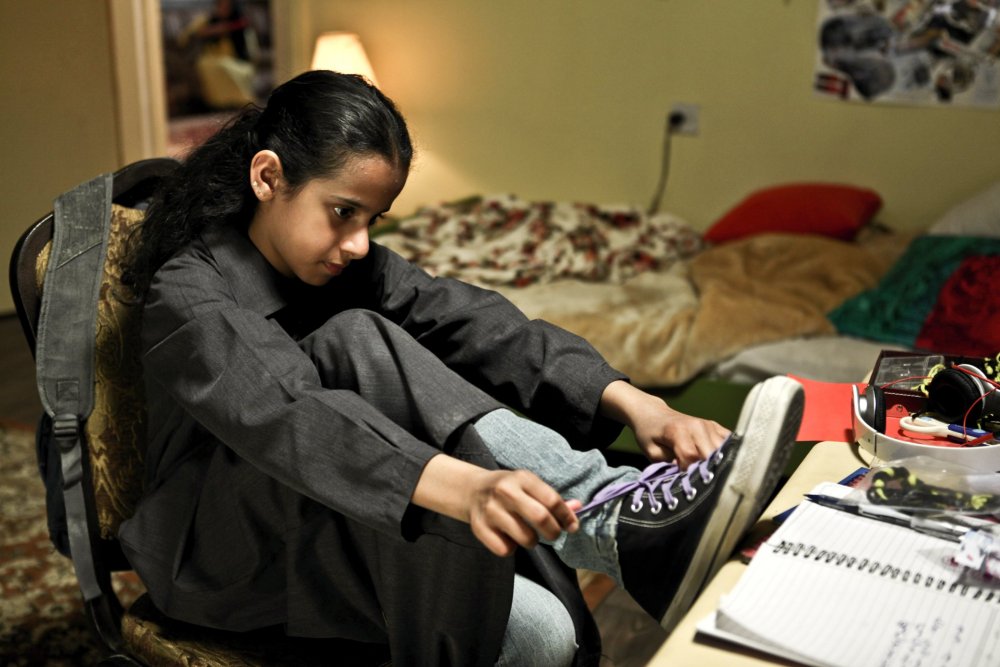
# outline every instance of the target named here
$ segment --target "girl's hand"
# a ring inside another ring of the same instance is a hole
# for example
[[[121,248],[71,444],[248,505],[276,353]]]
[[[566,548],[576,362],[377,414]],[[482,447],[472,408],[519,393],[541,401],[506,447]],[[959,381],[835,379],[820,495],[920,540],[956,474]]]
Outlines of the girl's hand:
[[[638,445],[650,461],[665,461],[676,460],[681,467],[685,468],[695,461],[706,458],[720,446],[731,432],[716,422],[687,415],[671,408],[660,398],[647,393],[623,381],[617,381],[609,384],[601,398],[601,412],[629,426],[635,434]]]
[[[518,545],[528,548],[534,547],[541,536],[548,540],[555,540],[562,531],[575,532],[580,526],[574,512],[583,506],[580,501],[562,499],[556,491],[533,473],[525,470],[505,471],[491,471],[440,453],[430,459],[417,483],[412,498],[414,504],[470,524],[473,534],[493,553],[499,556],[510,556]]]
[[[716,422],[690,416],[672,409],[660,400],[661,406],[647,414],[638,416],[632,425],[638,444],[646,456],[652,461],[676,460],[682,469],[686,469],[691,463],[708,457],[725,441],[730,432]]]
[[[533,473],[525,470],[510,471],[487,471],[473,488],[469,506],[468,521],[475,536],[493,553],[500,556],[507,556],[513,553],[518,545],[533,549],[541,536],[550,541],[555,540],[562,531],[575,532],[580,526],[574,512],[583,505],[578,500],[564,501],[556,491]]]

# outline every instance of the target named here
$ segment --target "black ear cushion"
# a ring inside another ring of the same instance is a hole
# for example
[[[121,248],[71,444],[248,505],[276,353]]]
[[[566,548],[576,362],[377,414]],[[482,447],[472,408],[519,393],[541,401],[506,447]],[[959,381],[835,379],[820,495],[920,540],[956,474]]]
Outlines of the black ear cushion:
[[[878,433],[885,433],[886,425],[886,413],[884,392],[881,388],[875,385],[868,385],[865,390],[863,403],[860,417]]]
[[[927,410],[945,420],[955,423],[960,423],[965,417],[967,410],[970,423],[978,421],[982,413],[982,403],[978,400],[983,393],[976,381],[970,376],[960,370],[949,368],[940,371],[934,375],[928,388]]]

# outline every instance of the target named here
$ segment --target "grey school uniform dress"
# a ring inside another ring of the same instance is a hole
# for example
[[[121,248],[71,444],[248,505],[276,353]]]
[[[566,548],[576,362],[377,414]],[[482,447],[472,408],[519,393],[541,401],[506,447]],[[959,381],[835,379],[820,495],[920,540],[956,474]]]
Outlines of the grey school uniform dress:
[[[496,467],[470,423],[505,404],[557,430],[579,449],[607,445],[622,426],[598,415],[599,396],[610,382],[622,378],[582,339],[546,323],[529,320],[500,295],[449,279],[432,277],[378,244],[325,287],[310,287],[276,274],[241,230],[208,231],[157,271],[144,311],[142,346],[149,418],[146,493],[135,514],[119,531],[125,551],[160,611],[181,620],[235,631],[282,624],[288,634],[388,643],[398,664],[491,664],[496,658],[510,608],[514,559],[493,557],[475,538],[466,525],[409,504],[425,462],[442,451],[490,469]]]

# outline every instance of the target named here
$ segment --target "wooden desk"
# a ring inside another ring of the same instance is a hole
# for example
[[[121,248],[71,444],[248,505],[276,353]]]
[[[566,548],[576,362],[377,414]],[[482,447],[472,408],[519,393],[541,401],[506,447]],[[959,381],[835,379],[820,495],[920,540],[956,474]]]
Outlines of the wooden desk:
[[[695,625],[717,608],[721,596],[732,589],[747,566],[738,560],[731,560],[721,569],[700,594],[692,607],[648,664],[654,666],[737,667],[743,665],[755,665],[794,664],[777,658],[771,658],[734,645],[715,641],[695,640]],[[841,479],[861,466],[869,466],[872,462],[861,456],[857,445],[840,442],[822,442],[815,445],[764,512],[751,534],[759,535],[772,529],[771,518],[800,502],[803,495],[819,483]]]

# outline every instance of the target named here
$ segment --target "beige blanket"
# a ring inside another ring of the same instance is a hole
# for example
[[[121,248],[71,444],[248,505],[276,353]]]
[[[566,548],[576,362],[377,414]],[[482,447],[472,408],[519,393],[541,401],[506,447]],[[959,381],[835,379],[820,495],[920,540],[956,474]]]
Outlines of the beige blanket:
[[[850,243],[809,235],[765,234],[707,249],[688,261],[676,263],[664,271],[645,272],[620,284],[597,284],[569,279],[525,288],[499,288],[531,318],[546,319],[589,340],[611,363],[638,384],[650,386],[680,385],[717,363],[751,345],[794,337],[833,333],[833,327],[824,315],[845,299],[874,286],[907,244],[909,238],[884,234],[860,243]]]

